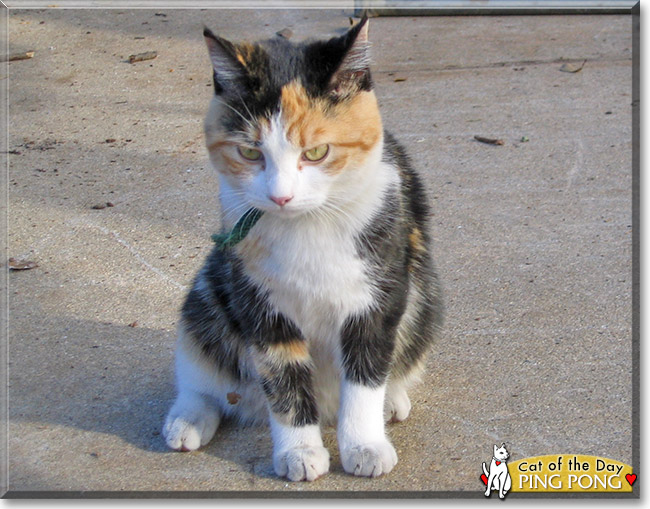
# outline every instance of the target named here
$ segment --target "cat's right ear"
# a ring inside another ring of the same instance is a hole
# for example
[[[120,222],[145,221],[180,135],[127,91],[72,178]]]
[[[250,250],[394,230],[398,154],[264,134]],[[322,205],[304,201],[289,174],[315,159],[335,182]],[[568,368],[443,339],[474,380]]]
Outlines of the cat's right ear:
[[[213,68],[213,75],[215,94],[219,95],[230,89],[234,88],[244,74],[245,70],[241,63],[237,60],[237,52],[234,44],[227,40],[216,35],[209,29],[205,27],[203,33]]]
[[[369,21],[366,15],[343,36],[338,39],[339,44],[343,47],[343,57],[336,70],[330,78],[329,87],[334,95],[344,95],[354,89],[369,90],[373,87],[369,69],[370,63],[368,32]]]

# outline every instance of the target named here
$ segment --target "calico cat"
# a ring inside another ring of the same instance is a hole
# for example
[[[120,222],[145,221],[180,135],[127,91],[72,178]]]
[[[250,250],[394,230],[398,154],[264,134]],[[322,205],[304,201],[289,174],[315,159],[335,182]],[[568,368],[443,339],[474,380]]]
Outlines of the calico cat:
[[[209,442],[223,417],[232,416],[244,422],[270,421],[275,473],[294,481],[313,480],[329,471],[329,454],[321,439],[321,425],[337,421],[337,435],[343,469],[353,475],[373,477],[390,472],[397,462],[397,454],[385,433],[384,420],[402,421],[412,408],[406,390],[424,366],[424,356],[441,323],[442,302],[429,248],[429,210],[424,187],[401,146],[383,129],[369,69],[368,20],[364,19],[341,37],[296,44],[280,37],[257,43],[234,44],[205,29],[204,35],[213,66],[214,94],[205,123],[206,146],[219,180],[223,230],[231,231],[243,215],[256,211],[256,219],[234,241],[216,246],[199,272],[183,306],[176,354],[177,396],[164,425],[163,434],[170,449],[192,451]]]

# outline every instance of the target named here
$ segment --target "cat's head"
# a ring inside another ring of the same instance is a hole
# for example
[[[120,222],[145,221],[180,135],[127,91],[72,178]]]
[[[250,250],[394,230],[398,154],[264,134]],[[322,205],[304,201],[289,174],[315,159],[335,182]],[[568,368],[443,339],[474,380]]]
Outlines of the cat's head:
[[[205,122],[206,142],[212,164],[222,177],[222,200],[226,206],[239,208],[242,213],[248,205],[267,212],[289,217],[318,209],[361,177],[354,175],[380,157],[383,131],[369,68],[368,20],[364,19],[342,36],[325,41],[294,43],[280,37],[257,43],[232,43],[205,29],[204,35],[213,66],[215,94]]]
[[[503,443],[500,448],[496,446],[498,445],[494,445],[494,458],[501,461],[505,461],[509,458],[509,454],[506,448],[505,443]]]

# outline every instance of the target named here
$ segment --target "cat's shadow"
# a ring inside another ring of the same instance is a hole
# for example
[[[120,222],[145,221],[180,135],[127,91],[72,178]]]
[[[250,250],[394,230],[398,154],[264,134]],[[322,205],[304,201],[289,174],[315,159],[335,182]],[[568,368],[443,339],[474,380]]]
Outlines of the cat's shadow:
[[[173,365],[175,332],[78,320],[68,321],[57,330],[53,329],[52,338],[39,338],[37,347],[25,341],[12,347],[11,360],[13,366],[20,366],[21,372],[10,377],[12,396],[9,409],[11,422],[23,422],[40,428],[49,424],[57,428],[56,441],[76,440],[74,432],[66,439],[66,428],[104,435],[111,435],[147,453],[172,454],[206,454],[239,465],[240,470],[249,474],[251,484],[257,479],[278,480],[272,464],[272,443],[268,424],[242,425],[232,420],[224,419],[212,440],[197,451],[189,453],[176,452],[169,449],[162,434],[164,420],[175,396]],[[330,454],[330,473],[345,475],[339,461],[335,426],[323,426],[323,441]],[[85,360],[72,364],[60,362],[62,357]],[[65,370],[65,375],[52,378],[49,374]],[[63,332],[66,341],[53,340]],[[89,442],[99,442],[90,438]]]
[[[41,428],[50,425],[56,428],[56,440],[66,442],[66,428],[102,435],[111,435],[143,451],[164,454],[207,454],[236,464],[255,478],[277,479],[272,466],[272,444],[268,426],[264,424],[244,426],[225,418],[209,444],[192,453],[180,453],[169,449],[162,434],[164,420],[175,396],[173,365],[175,332],[79,320],[67,321],[58,329],[53,329],[51,338],[41,337],[31,345],[25,337],[22,343],[12,346],[11,365],[19,367],[11,378],[12,397],[9,409],[12,422],[21,422]],[[85,359],[81,362],[60,363],[63,357],[70,359]],[[324,440],[335,436],[335,430],[324,431]],[[64,376],[50,377],[51,373],[57,374],[64,369]],[[64,332],[66,341],[54,340]],[[332,454],[335,442],[328,445]],[[71,432],[69,440],[76,434]]]

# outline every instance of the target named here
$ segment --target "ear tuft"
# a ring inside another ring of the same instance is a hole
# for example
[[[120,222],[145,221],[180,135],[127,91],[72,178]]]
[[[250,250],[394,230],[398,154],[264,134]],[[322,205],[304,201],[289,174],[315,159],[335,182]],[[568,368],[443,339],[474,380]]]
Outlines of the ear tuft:
[[[370,75],[370,44],[368,38],[368,29],[369,23],[368,19],[365,15],[361,21],[350,29],[341,39],[341,41],[345,48],[345,52],[340,64],[330,79],[330,89],[337,95],[345,95],[357,89],[364,90],[369,90],[373,87]]]

